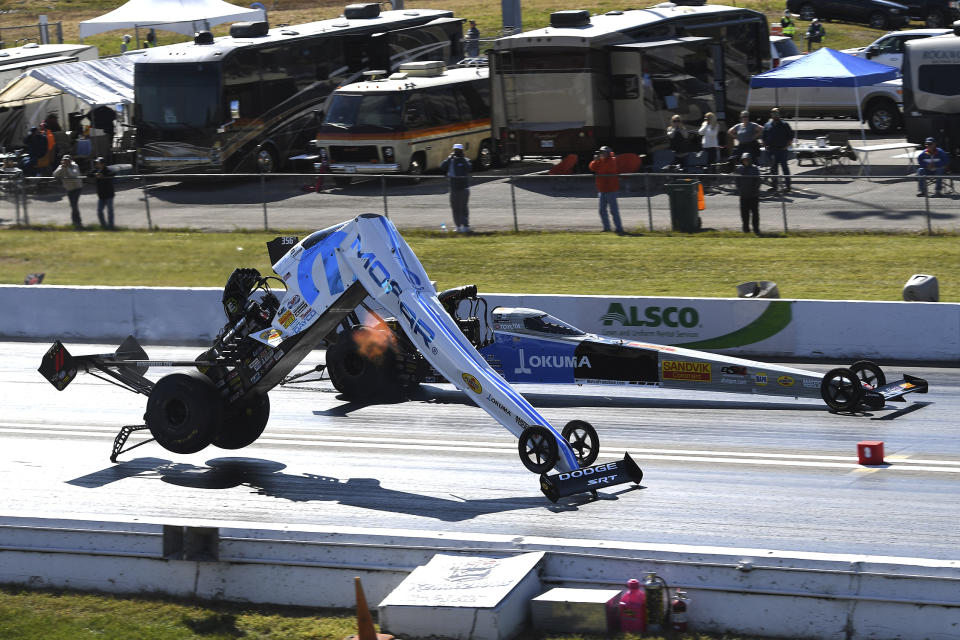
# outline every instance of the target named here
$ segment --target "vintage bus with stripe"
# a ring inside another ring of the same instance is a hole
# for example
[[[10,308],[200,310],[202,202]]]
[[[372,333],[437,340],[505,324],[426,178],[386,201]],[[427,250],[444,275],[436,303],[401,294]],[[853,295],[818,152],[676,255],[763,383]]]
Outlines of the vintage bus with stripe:
[[[396,73],[371,78],[341,88],[334,92],[315,143],[321,171],[333,173],[338,184],[347,184],[355,174],[409,174],[415,176],[438,168],[456,142],[464,145],[465,153],[478,171],[489,168],[494,163],[494,150],[491,139],[489,74],[486,65],[467,63],[447,68],[441,61],[403,63]]]

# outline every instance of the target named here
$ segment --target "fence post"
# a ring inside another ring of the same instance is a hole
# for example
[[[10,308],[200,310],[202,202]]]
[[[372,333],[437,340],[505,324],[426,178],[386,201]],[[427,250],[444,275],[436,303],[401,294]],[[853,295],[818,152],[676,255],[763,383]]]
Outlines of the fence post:
[[[152,220],[149,202],[149,197],[145,178],[142,174],[140,177],[141,181],[141,189],[143,194],[143,198],[145,205],[146,216],[147,218],[148,230],[153,230]]]
[[[513,213],[514,227],[514,231],[517,232],[519,231],[518,224],[518,217],[515,194],[515,188],[512,174],[508,179],[510,184],[511,192],[512,209]]]
[[[267,205],[265,191],[265,173],[261,167],[260,176],[261,196],[263,207],[263,211],[264,229],[265,231],[269,230]]]
[[[781,192],[780,197],[782,212],[784,231],[785,235],[789,233],[788,228],[787,216],[785,198],[785,193]]]
[[[385,217],[389,219],[388,202],[387,194],[386,189],[386,179],[385,174],[381,174],[380,178],[381,186],[381,192],[383,201],[384,213]]]
[[[23,215],[24,225],[29,225],[28,203],[28,199],[26,191],[23,186],[24,182],[21,182],[20,190],[23,195]]]
[[[653,224],[652,205],[649,180],[649,172],[644,172],[644,186],[647,203],[648,213],[648,221],[649,231],[653,232],[654,228]]]
[[[932,235],[932,231],[930,211],[929,190],[929,184],[927,183],[922,184],[924,190],[925,212],[927,231],[927,235]]]
[[[20,201],[22,192],[23,192],[21,180],[17,179],[13,182],[14,186],[13,190],[16,216],[16,225],[20,227],[21,213],[20,215],[21,206]]]

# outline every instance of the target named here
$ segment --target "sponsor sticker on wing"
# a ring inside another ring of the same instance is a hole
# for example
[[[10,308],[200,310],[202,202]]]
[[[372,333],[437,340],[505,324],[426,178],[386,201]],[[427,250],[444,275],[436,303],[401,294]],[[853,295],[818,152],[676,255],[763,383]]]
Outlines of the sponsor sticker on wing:
[[[676,361],[662,361],[662,378],[666,380],[682,380],[687,381],[710,382],[712,379],[712,363],[700,362]]]
[[[794,384],[794,378],[785,375],[777,378],[778,385],[785,387],[792,387]]]
[[[255,340],[272,347],[275,347],[283,341],[284,335],[276,329],[272,328],[250,334]]]

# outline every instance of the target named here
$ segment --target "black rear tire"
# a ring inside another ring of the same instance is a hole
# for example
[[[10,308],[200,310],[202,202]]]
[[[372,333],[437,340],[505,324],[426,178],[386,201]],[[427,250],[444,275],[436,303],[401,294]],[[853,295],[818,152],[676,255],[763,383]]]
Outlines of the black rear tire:
[[[868,105],[865,116],[868,125],[872,132],[877,133],[891,133],[899,129],[901,125],[901,115],[897,106],[892,102],[886,99],[874,102]]]
[[[518,440],[518,451],[523,465],[533,473],[541,474],[549,472],[557,464],[559,453],[559,448],[554,434],[545,427],[534,425],[524,429]]]
[[[267,393],[261,393],[242,400],[225,410],[220,431],[211,444],[220,448],[232,450],[244,448],[257,440],[264,430],[270,416],[270,405]]]
[[[827,372],[821,382],[821,396],[825,403],[834,411],[851,411],[859,407],[864,394],[864,390],[860,379],[856,373],[846,368],[836,368]]]
[[[218,434],[222,424],[223,406],[215,385],[208,377],[197,370],[184,373],[174,373],[161,378],[154,386],[148,398],[144,419],[153,436],[162,447],[174,453],[187,454],[198,452],[210,444]]]
[[[387,331],[374,329],[364,326],[357,326],[340,334],[336,342],[326,350],[326,369],[335,388],[350,401],[366,401],[379,398],[396,398],[406,389],[399,374],[401,363],[394,336]]]
[[[875,29],[886,30],[888,26],[888,21],[887,16],[880,12],[875,12],[869,15],[869,26]]]

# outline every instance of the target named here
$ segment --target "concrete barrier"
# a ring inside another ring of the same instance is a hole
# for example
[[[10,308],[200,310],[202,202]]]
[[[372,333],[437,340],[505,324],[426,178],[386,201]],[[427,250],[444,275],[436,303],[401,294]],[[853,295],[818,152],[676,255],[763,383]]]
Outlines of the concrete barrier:
[[[439,553],[494,557],[544,552],[539,578],[545,589],[556,586],[622,588],[626,580],[652,570],[665,579],[671,589],[684,588],[692,598],[688,614],[691,631],[834,640],[905,638],[960,638],[960,562],[876,556],[785,552],[762,549],[742,549],[446,532],[442,533],[220,522],[168,521],[161,523],[106,522],[0,517],[0,583],[124,593],[153,592],[208,599],[323,607],[354,607],[353,577],[361,576],[368,601],[378,604],[414,570]],[[217,531],[215,558],[190,559],[190,552],[164,555],[166,537],[184,526]]]
[[[484,294],[491,305],[530,307],[546,311],[588,332],[757,358],[800,358],[854,360],[862,358],[905,361],[955,361],[960,353],[960,303],[838,301],[721,298],[663,298],[653,297]],[[144,344],[208,344],[226,320],[221,305],[221,288],[83,287],[0,285],[0,338],[11,339],[118,342],[132,333]]]

